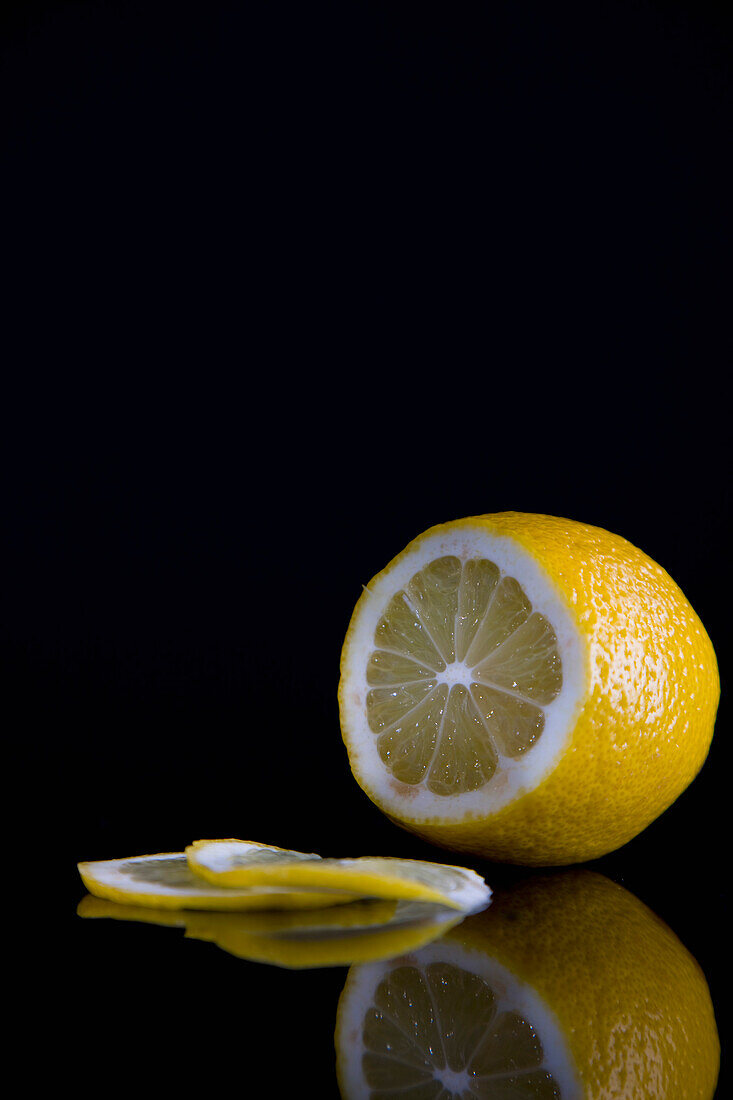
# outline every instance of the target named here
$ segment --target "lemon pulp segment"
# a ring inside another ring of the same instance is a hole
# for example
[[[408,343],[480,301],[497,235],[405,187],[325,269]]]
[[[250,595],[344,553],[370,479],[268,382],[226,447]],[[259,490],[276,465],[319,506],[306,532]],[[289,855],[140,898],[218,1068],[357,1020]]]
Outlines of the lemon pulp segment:
[[[449,554],[428,562],[393,596],[374,629],[374,648],[368,656],[366,708],[370,730],[376,737],[380,758],[395,778],[406,784],[424,784],[432,793],[445,796],[480,788],[492,778],[502,757],[515,758],[528,751],[544,731],[544,707],[556,698],[562,686],[562,666],[555,631],[546,617],[534,610],[522,586],[487,558],[460,559]]]

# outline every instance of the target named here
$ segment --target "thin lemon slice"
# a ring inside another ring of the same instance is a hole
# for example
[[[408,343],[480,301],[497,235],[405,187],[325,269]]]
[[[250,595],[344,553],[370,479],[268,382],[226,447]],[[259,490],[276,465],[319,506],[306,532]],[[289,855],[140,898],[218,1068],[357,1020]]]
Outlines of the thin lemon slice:
[[[211,942],[238,958],[290,968],[345,966],[413,951],[436,938],[463,920],[464,914],[448,907],[422,902],[401,902],[390,899],[371,899],[322,910],[270,912],[176,912],[122,904],[88,895],[78,905],[77,914],[84,919],[111,919],[185,928],[186,938]]]
[[[270,885],[317,889],[347,890],[364,896],[431,901],[466,912],[481,909],[487,905],[491,896],[490,889],[479,875],[467,868],[424,861],[377,857],[364,857],[353,859],[323,859],[312,856],[289,859],[285,857],[265,860],[251,853],[250,842],[230,840],[197,841],[185,850],[193,871],[208,881],[221,886]]]
[[[190,868],[185,853],[161,853],[115,860],[80,863],[78,867],[83,883],[92,895],[117,902],[155,908],[178,909],[233,910],[323,907],[347,902],[354,897],[344,892],[274,885],[232,889],[212,884],[196,876]]]

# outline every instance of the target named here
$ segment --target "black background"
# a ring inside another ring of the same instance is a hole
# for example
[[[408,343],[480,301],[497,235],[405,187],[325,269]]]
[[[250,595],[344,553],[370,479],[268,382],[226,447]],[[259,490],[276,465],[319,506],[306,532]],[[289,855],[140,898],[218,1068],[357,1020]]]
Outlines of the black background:
[[[729,360],[731,38],[724,5],[658,2],[464,5],[103,3],[7,4],[2,15],[7,368],[3,646],[11,724],[7,761],[23,796],[25,833],[54,838],[50,874],[71,972],[104,971],[113,949],[116,1016],[104,982],[95,981],[88,1047],[121,1030],[125,1044],[162,1028],[169,1043],[201,1026],[199,1004],[207,1003],[205,1035],[242,1026],[227,1007],[234,961],[207,945],[170,943],[175,933],[78,921],[76,861],[179,848],[198,836],[241,836],[324,853],[445,857],[387,823],[351,779],[339,732],[336,698],[340,645],[362,585],[426,526],[459,516],[511,509],[563,515],[618,531],[658,560],[684,589],[717,646],[724,692],[709,761],[691,788],[644,835],[594,866],[627,885],[675,930],[705,969],[723,1033],[728,754],[725,685],[729,640]],[[243,1044],[269,1066],[286,1027],[300,1073],[333,1094],[329,1026],[343,972],[295,976],[250,964],[240,1012],[258,1005],[259,1030]],[[136,995],[153,941],[157,998]],[[475,865],[494,884],[511,879],[511,869]]]

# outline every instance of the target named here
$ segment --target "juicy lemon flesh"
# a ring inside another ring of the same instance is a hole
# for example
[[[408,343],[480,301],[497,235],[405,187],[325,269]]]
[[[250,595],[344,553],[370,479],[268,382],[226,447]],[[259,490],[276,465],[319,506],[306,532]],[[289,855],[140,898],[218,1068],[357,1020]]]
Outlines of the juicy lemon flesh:
[[[431,1100],[491,1098],[497,1100],[562,1100],[561,1088],[545,1067],[543,1046],[533,1024],[520,1013],[498,1005],[495,992],[484,978],[449,963],[435,962],[423,967],[408,964],[394,969],[377,986],[363,1025],[362,1073],[372,1096],[385,1100],[409,1095]]]
[[[148,861],[133,857],[120,864],[119,871],[133,882],[148,883],[175,888],[195,888],[201,886],[200,882],[193,876],[186,860],[179,855],[171,855]]]
[[[449,554],[427,563],[390,601],[378,623],[367,667],[367,720],[375,736],[381,760],[397,780],[409,785],[423,784],[435,795],[448,796],[478,789],[489,783],[504,759],[516,759],[531,749],[543,732],[546,706],[556,698],[562,688],[562,665],[555,631],[547,618],[535,611],[520,584],[485,557],[463,561]]]

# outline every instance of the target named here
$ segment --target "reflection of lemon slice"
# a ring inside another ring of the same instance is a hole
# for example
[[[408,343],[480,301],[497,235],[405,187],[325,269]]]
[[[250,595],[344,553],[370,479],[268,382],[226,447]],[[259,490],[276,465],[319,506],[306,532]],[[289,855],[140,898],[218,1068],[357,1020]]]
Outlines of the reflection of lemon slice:
[[[179,909],[232,910],[322,907],[351,900],[346,893],[273,886],[228,889],[216,886],[196,876],[189,868],[185,853],[161,853],[125,859],[80,863],[78,868],[85,886],[95,896],[123,903],[156,908]]]
[[[195,910],[171,910],[143,907],[111,901],[87,894],[79,903],[77,914],[84,918],[111,918],[116,920],[135,921],[189,929],[193,927],[212,929],[234,927],[248,934],[276,934],[284,932],[295,934],[304,932],[317,933],[333,929],[364,928],[385,923],[393,917],[397,903],[392,900],[368,899],[322,908],[252,910],[232,912],[204,911],[200,922]],[[212,934],[200,938],[214,939]]]
[[[487,912],[468,918],[439,941],[408,957],[351,969],[337,1011],[336,1039],[339,1082],[345,1100],[375,1097],[394,1100],[408,1096],[490,1097],[494,1100],[682,1100],[712,1100],[717,1076],[719,1044],[708,988],[699,967],[673,933],[629,892],[593,872],[573,872],[534,880],[499,894]]]
[[[628,841],[667,807],[693,779],[707,755],[720,691],[715,654],[702,624],[682,592],[663,569],[626,540],[601,529],[554,517],[509,512],[460,520],[430,529],[414,541],[366,586],[356,606],[343,647],[339,696],[342,731],[353,773],[365,792],[389,817],[438,845],[491,858],[538,864],[568,863],[596,857]]]
[[[473,911],[486,905],[492,894],[483,879],[474,872],[466,868],[422,861],[375,857],[352,859],[326,859],[298,853],[285,853],[273,859],[262,859],[257,852],[253,857],[249,842],[230,840],[195,841],[186,851],[191,868],[198,875],[218,886],[273,886],[341,890],[364,896],[432,901],[465,911]]]
[[[107,918],[184,928],[187,938],[207,941],[240,958],[292,968],[343,966],[414,950],[440,935],[460,921],[464,915],[448,907],[421,902],[401,902],[389,899],[370,899],[321,910],[253,912],[218,912],[172,911],[121,904],[87,895],[79,904],[78,915],[85,918]]]
[[[185,928],[187,913],[183,910],[176,910],[124,904],[89,894],[81,899],[77,908],[77,915],[85,919],[108,919],[155,924],[168,927]]]
[[[439,936],[462,920],[464,914],[445,906],[428,903],[380,900],[375,904],[392,907],[391,916],[377,923],[371,918],[375,915],[365,910],[340,926],[337,922],[307,925],[287,929],[253,932],[245,923],[239,921],[240,914],[189,914],[186,927],[187,937],[209,940],[224,950],[240,958],[290,968],[306,968],[349,965],[392,956],[419,948]],[[337,908],[339,914],[352,909],[350,905]]]

